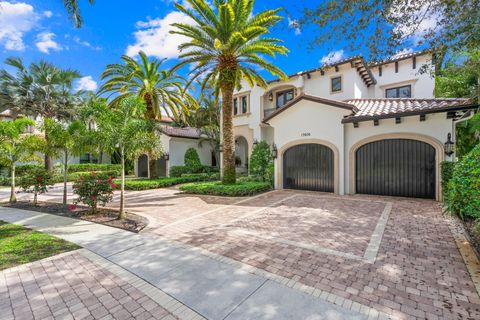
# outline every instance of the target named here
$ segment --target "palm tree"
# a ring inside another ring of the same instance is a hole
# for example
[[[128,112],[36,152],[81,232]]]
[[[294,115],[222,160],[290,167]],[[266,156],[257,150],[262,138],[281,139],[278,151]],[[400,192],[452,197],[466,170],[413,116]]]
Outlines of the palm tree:
[[[264,59],[263,55],[274,57],[277,53],[286,54],[289,50],[281,44],[281,40],[262,36],[268,34],[270,28],[282,19],[277,14],[280,9],[267,10],[254,15],[253,10],[254,0],[215,0],[212,9],[206,0],[186,0],[191,8],[187,8],[179,3],[175,4],[177,9],[193,19],[194,25],[182,23],[173,23],[174,28],[171,33],[182,35],[190,39],[178,47],[182,52],[179,57],[182,61],[177,65],[176,69],[188,64],[192,64],[196,67],[190,71],[190,83],[201,76],[202,88],[212,84],[216,95],[221,94],[222,100],[223,162],[223,183],[231,184],[236,182],[235,167],[234,143],[232,119],[233,90],[240,89],[241,79],[245,80],[252,88],[255,84],[261,87],[267,87],[267,81],[258,73],[258,68],[263,69],[283,79],[287,78],[284,72]]]
[[[152,59],[148,59],[147,55],[143,52],[139,52],[140,61],[138,62],[132,58],[126,55],[122,55],[123,64],[110,64],[102,74],[100,79],[107,81],[99,88],[99,94],[106,93],[110,93],[109,99],[114,94],[113,98],[109,103],[110,107],[115,108],[127,97],[137,96],[145,102],[146,106],[145,117],[151,120],[161,120],[162,111],[168,115],[177,118],[180,114],[184,113],[188,114],[190,109],[196,107],[196,102],[194,98],[184,90],[184,80],[173,72],[162,69],[162,64],[164,60]],[[157,178],[156,159],[150,159],[149,163],[150,171],[150,178]]]
[[[71,19],[73,20],[76,27],[78,28],[82,26],[83,22],[83,20],[81,16],[80,11],[78,4],[78,0],[64,0],[64,6]],[[94,0],[88,0],[89,3],[92,4],[94,3]]]
[[[82,104],[81,92],[73,93],[72,88],[74,80],[81,76],[76,70],[66,69],[61,69],[50,63],[43,61],[37,63],[33,63],[27,68],[20,58],[9,58],[5,60],[5,64],[16,70],[16,74],[11,74],[5,70],[0,70],[0,111],[9,109],[14,113],[35,117],[40,116],[44,119],[56,119],[61,120],[72,119],[76,113],[78,106]],[[50,171],[53,167],[51,155],[45,153],[45,167]],[[48,134],[45,131],[45,140],[49,143]]]

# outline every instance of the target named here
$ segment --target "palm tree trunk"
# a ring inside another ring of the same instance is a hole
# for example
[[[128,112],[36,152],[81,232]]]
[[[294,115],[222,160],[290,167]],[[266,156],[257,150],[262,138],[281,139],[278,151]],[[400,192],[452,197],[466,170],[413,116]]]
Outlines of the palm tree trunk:
[[[15,203],[17,201],[15,193],[15,164],[13,161],[11,168],[11,191],[10,198],[9,202],[11,203]]]
[[[44,159],[45,169],[50,172],[53,170],[53,165],[52,160],[50,156],[51,155],[45,154]],[[45,131],[44,136],[47,143],[48,146],[49,138],[47,131]]]
[[[227,84],[221,88],[222,100],[222,119],[223,141],[223,159],[222,163],[223,169],[223,173],[222,182],[225,184],[235,184],[236,182],[235,160],[234,143],[233,123],[232,119],[233,89],[233,85]]]
[[[65,149],[64,154],[64,173],[63,182],[64,186],[63,191],[63,204],[66,209],[67,203],[67,189],[68,171],[68,153]]]
[[[121,150],[121,183],[120,206],[118,219],[122,220],[126,218],[126,215],[124,207],[124,196],[125,176],[125,161],[124,152],[125,151]]]
[[[153,105],[152,98],[148,95],[144,95],[144,99],[146,106],[145,117],[148,119],[152,120],[156,120],[156,116],[155,111]],[[151,159],[153,158],[149,157],[149,177],[150,179],[154,179],[158,178],[157,161],[156,159]]]

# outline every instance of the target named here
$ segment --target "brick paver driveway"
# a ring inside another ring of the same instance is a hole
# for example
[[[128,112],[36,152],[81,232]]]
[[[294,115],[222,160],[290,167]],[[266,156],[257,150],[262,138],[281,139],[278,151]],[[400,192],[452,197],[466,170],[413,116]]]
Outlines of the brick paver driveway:
[[[428,200],[365,196],[336,196],[329,194],[309,192],[277,191],[250,198],[236,199],[179,195],[175,189],[163,189],[131,198],[129,205],[131,209],[149,217],[152,223],[147,231],[222,255],[371,307],[400,319],[415,318],[480,319],[480,299],[444,218],[439,203]]]

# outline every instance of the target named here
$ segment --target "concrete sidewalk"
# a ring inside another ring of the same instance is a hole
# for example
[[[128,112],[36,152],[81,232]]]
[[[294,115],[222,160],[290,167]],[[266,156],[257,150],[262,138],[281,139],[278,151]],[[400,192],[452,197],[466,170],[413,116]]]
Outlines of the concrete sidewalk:
[[[304,292],[272,280],[262,273],[254,274],[251,269],[235,263],[226,263],[196,250],[150,235],[141,235],[106,226],[64,217],[16,209],[0,207],[0,220],[18,224],[37,230],[51,234],[77,244],[89,250],[139,277],[208,319],[368,319],[385,318],[374,310],[359,305],[355,313],[350,306],[345,308],[338,305],[348,305],[348,301],[340,301],[334,296],[324,296]]]

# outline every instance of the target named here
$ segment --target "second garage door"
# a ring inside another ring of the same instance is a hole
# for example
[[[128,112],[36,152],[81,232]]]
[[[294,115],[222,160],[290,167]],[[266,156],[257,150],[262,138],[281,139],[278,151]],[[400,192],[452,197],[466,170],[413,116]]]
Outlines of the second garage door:
[[[283,155],[283,180],[284,188],[329,192],[334,192],[334,155],[332,150],[328,147],[318,144],[302,144],[289,148]]]
[[[356,193],[397,196],[427,198],[435,198],[435,149],[429,144],[420,141],[408,139],[387,139],[369,143],[362,146],[356,152]]]

